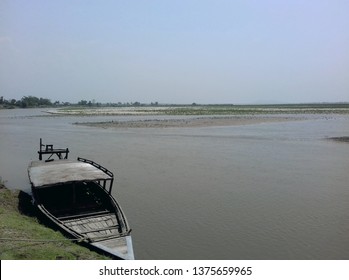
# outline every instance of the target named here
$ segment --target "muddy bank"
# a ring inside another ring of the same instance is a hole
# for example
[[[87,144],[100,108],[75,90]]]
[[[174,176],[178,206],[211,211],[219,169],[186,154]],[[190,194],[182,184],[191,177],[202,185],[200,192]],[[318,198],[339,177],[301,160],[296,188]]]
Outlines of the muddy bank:
[[[327,138],[328,140],[337,141],[335,142],[349,143],[349,136],[344,136],[340,137],[333,137]]]
[[[77,122],[73,124],[77,125],[81,125],[105,128],[171,128],[200,127],[223,126],[245,125],[254,124],[275,122],[292,121],[301,120],[305,118],[298,116],[226,116],[222,117],[218,117],[204,117],[190,118],[168,119],[153,119],[125,121],[96,122]]]

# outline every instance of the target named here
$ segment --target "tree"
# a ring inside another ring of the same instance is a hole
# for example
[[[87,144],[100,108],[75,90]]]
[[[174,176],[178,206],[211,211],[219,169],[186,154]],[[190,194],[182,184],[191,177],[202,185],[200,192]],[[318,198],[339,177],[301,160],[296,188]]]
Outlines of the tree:
[[[23,96],[21,102],[22,100],[22,106],[23,108],[32,107],[37,107],[39,104],[39,98],[32,96]]]
[[[82,100],[78,102],[78,105],[86,106],[87,105],[87,101],[86,100]]]
[[[23,96],[21,100],[21,106],[22,108],[33,107],[47,106],[51,106],[52,104],[50,100],[51,99],[44,98],[40,98],[33,96]]]
[[[39,101],[39,106],[51,106],[52,104],[50,100],[51,99],[44,98],[40,98]]]

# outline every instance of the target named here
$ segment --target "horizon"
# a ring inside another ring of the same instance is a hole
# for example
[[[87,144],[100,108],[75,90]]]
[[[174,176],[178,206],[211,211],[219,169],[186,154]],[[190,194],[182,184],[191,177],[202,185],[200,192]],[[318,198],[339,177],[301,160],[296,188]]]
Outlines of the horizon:
[[[170,106],[226,106],[297,106],[306,105],[310,106],[315,105],[349,105],[349,101],[327,102],[310,102],[288,103],[198,103],[194,102],[188,103],[174,103],[150,102],[140,102],[136,101],[122,102],[101,102],[94,100],[85,100],[83,99],[78,101],[72,102],[65,101],[53,99],[56,101],[54,101],[49,98],[33,96],[23,96],[22,98],[14,101],[22,101],[23,98],[27,97],[31,97],[48,100],[54,106],[69,106],[71,105],[85,107],[101,107],[105,106],[107,107],[111,105],[114,106],[116,105],[121,107],[125,106],[130,107],[155,106],[153,107]],[[1,95],[2,102],[0,104],[14,105],[16,104],[11,104],[11,99],[8,99]],[[78,104],[83,101],[87,104]]]

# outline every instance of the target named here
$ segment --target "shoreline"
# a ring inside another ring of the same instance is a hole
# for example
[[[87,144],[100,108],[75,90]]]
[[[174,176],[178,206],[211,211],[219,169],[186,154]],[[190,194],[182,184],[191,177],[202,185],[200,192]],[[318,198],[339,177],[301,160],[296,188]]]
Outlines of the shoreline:
[[[247,116],[213,116],[189,118],[163,119],[155,119],[135,120],[117,121],[95,122],[77,122],[73,125],[78,125],[95,127],[106,128],[193,128],[198,127],[231,126],[248,125],[266,123],[295,121],[306,120],[307,118],[303,116],[272,116],[268,115],[262,116],[245,115]]]
[[[93,251],[75,242],[57,230],[47,226],[39,219],[35,210],[31,203],[31,198],[26,194],[21,191],[12,189],[8,189],[0,177],[0,260],[110,260],[111,258]]]

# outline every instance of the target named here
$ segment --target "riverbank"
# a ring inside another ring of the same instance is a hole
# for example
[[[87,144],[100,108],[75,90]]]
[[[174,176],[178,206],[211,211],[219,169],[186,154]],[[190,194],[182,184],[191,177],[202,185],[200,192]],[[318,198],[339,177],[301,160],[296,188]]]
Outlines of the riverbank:
[[[51,229],[41,224],[35,216],[34,210],[31,205],[29,196],[23,192],[8,190],[1,181],[0,184],[0,260],[87,260],[110,259],[106,257],[90,250],[73,242],[59,232]]]

